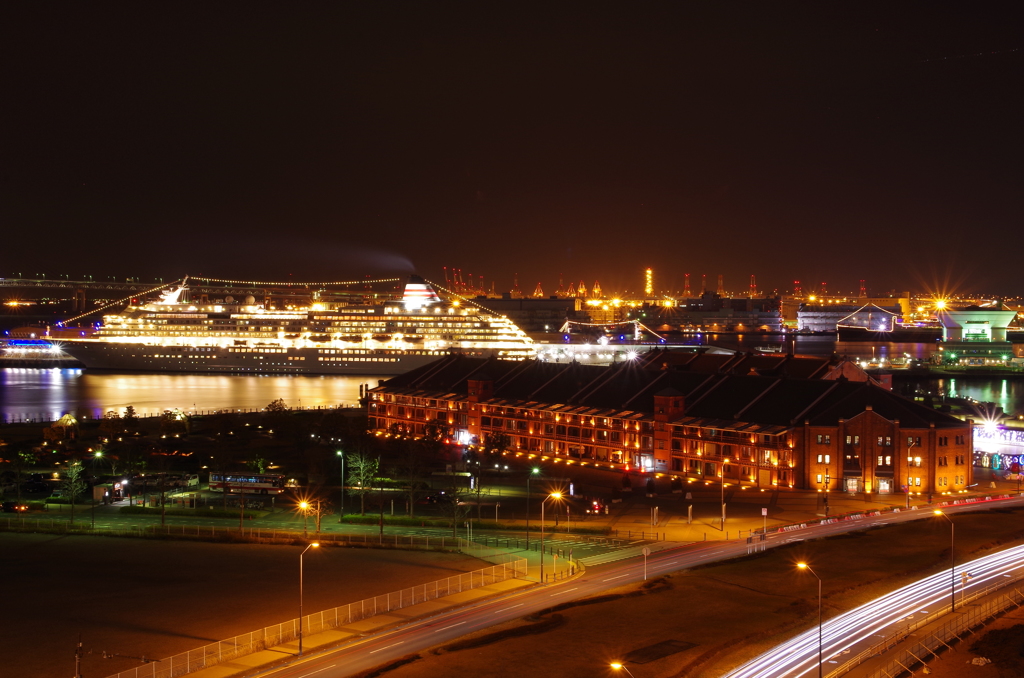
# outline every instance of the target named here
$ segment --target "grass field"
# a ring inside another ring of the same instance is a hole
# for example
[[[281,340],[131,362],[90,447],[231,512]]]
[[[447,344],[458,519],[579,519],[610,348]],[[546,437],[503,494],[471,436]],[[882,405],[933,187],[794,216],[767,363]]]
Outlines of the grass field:
[[[733,562],[674,573],[646,588],[635,586],[620,588],[611,600],[559,609],[540,618],[550,620],[535,633],[516,637],[511,632],[538,622],[526,619],[480,634],[488,644],[474,646],[464,641],[422,653],[419,659],[383,674],[389,678],[423,678],[440,675],[497,678],[510,675],[595,676],[616,675],[607,664],[627,657],[629,653],[667,640],[693,646],[658,660],[628,666],[636,678],[710,678],[719,676],[797,632],[815,625],[817,618],[817,580],[796,568],[795,563],[806,559],[822,577],[825,617],[833,616],[949,565],[949,524],[943,519],[929,519],[797,544]],[[957,563],[976,557],[983,552],[1024,539],[1023,510],[956,515]],[[509,631],[506,639],[495,631]]]
[[[0,677],[74,675],[74,650],[80,634],[86,651],[81,672],[89,678],[100,678],[141,664],[134,659],[102,659],[102,652],[159,659],[215,641],[298,616],[298,558],[301,547],[50,535],[0,533],[0,654]],[[386,550],[326,548],[305,553],[305,613],[309,613],[485,567],[488,563],[456,554]]]

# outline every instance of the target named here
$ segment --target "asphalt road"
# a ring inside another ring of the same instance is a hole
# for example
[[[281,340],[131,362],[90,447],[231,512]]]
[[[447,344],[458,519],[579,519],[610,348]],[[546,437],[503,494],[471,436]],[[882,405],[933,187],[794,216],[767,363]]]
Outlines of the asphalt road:
[[[258,675],[276,678],[342,678],[510,620],[517,619],[559,603],[599,594],[615,587],[643,580],[645,576],[652,577],[702,564],[725,560],[746,554],[751,547],[743,541],[664,547],[646,559],[642,557],[588,568],[584,575],[568,581],[516,592],[431,617],[417,620],[318,654],[298,659],[285,666],[265,671]],[[806,539],[834,535],[878,525],[886,525],[934,517],[930,510],[908,510],[860,520],[842,520],[835,523],[770,535],[763,545],[768,548]],[[777,651],[791,655],[791,668],[774,667],[769,673],[749,674],[777,677],[803,675],[816,667],[817,649],[815,628],[813,643],[792,641],[794,645],[782,645]],[[837,619],[830,637],[829,653],[843,653],[865,636]],[[947,514],[1024,504],[1023,498],[945,507]],[[910,598],[887,617],[894,624],[905,623],[906,617],[920,609],[924,599]]]

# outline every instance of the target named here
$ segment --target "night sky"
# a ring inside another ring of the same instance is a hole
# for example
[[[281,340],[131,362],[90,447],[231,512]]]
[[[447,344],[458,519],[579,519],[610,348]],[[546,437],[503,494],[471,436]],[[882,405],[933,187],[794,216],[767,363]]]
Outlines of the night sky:
[[[863,277],[873,295],[898,290],[1024,293],[1021,246],[1024,39],[1014,3],[716,2],[635,3],[375,2],[294,3],[162,2],[120,3],[25,2],[6,4],[0,43],[3,72],[0,275],[201,276],[266,280],[334,280],[413,271],[443,281],[443,266],[458,267],[507,292],[517,272],[522,289],[599,280],[605,291],[641,290],[643,268],[653,266],[658,290],[681,290],[684,272],[741,292],[755,273],[761,290],[788,290],[798,278],[807,289],[827,280],[830,291],[855,291]]]

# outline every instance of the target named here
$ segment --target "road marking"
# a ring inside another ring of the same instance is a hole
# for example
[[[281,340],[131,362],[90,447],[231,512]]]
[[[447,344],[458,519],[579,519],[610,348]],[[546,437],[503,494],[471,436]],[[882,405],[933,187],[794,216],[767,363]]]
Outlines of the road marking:
[[[438,632],[452,628],[466,623],[468,622],[464,621],[442,628],[443,629],[438,629],[433,632]]]
[[[623,577],[628,576],[628,574],[622,574],[624,575],[619,575],[615,577],[609,578],[602,581],[605,582],[609,581]]]
[[[517,605],[516,605],[496,611],[494,614],[498,614],[524,605],[521,603]]]
[[[402,641],[398,643],[397,643],[375,650],[371,651],[370,654],[376,653],[402,644],[406,641]]]
[[[578,589],[578,587],[575,587],[575,588],[564,591],[558,592],[549,596],[550,597],[561,595],[574,591]]]
[[[671,561],[663,564],[670,565],[675,564],[679,562],[680,561]]]
[[[304,676],[309,676],[335,667],[337,665],[330,665],[330,666],[322,668],[304,675],[300,678],[304,678]]]

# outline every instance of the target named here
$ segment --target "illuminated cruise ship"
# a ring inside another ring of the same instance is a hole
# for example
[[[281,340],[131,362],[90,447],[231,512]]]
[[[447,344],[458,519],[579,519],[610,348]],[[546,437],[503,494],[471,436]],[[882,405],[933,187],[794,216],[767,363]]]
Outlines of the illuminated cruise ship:
[[[198,305],[182,300],[185,285],[161,293],[160,300],[126,308],[122,313],[104,316],[103,325],[88,337],[62,339],[62,349],[89,368],[120,370],[243,373],[344,374],[400,374],[454,352],[513,360],[536,357],[533,341],[509,320],[466,302],[445,302],[425,280],[413,275],[406,285],[401,299],[373,305],[319,304],[288,310],[267,309],[248,296],[243,303],[206,303]]]

